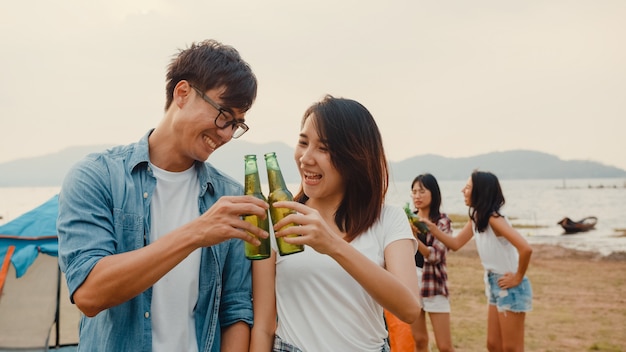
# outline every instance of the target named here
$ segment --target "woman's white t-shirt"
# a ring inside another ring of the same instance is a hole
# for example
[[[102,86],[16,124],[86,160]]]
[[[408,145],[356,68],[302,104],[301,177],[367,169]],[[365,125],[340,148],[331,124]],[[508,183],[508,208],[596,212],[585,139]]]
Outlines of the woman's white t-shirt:
[[[303,252],[282,257],[277,254],[276,269],[276,299],[278,319],[277,335],[283,340],[305,351],[379,352],[387,336],[387,332],[383,318],[383,308],[334,260],[329,256],[321,254],[306,246]],[[369,229],[351,242],[353,247],[380,266],[385,268],[384,251],[385,247],[396,240],[408,239],[413,241],[414,251],[417,247],[404,211],[398,207],[384,206],[379,220]]]

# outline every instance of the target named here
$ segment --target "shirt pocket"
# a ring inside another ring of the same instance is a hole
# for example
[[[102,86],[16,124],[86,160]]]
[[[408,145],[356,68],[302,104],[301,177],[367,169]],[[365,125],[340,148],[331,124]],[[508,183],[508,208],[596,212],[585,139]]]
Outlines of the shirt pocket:
[[[137,249],[143,247],[146,242],[145,239],[144,216],[136,213],[126,212],[122,209],[114,209],[114,225],[117,243],[118,245],[118,252],[125,252]]]

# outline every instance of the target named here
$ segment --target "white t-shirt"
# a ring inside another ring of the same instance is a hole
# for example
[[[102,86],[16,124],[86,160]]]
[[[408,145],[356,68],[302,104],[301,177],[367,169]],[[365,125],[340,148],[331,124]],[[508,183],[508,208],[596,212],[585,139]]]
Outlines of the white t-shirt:
[[[198,352],[193,311],[197,302],[201,253],[200,248],[192,253],[157,282],[153,287],[151,308],[152,330],[152,352],[169,352],[173,351],[190,352]],[[199,216],[198,200],[200,189],[197,174],[194,167],[182,172],[169,172],[158,168],[151,164],[152,169],[157,180],[156,188],[151,200],[151,218],[150,239],[151,243],[164,235]]]
[[[516,273],[518,268],[519,254],[514,246],[504,237],[497,237],[490,225],[488,225],[484,232],[477,232],[472,222],[472,227],[476,244],[477,250],[483,266],[486,271],[490,271],[499,274],[504,274],[508,272]],[[509,222],[506,216],[505,221]]]
[[[317,252],[307,246],[303,252],[282,257],[277,254],[276,271],[276,299],[278,319],[277,335],[286,342],[293,344],[306,352],[330,351],[355,352],[379,352],[387,335],[383,317],[383,308],[331,257]],[[413,240],[414,251],[417,247],[404,211],[398,207],[384,206],[379,221],[350,243],[353,247],[380,266],[385,267],[384,250],[391,242],[402,239]]]

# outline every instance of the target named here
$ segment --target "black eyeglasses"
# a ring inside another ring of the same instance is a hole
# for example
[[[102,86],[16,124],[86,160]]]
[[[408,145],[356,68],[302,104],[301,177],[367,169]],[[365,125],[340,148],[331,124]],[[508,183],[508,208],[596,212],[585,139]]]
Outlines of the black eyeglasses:
[[[229,111],[226,110],[210,98],[203,92],[194,86],[191,86],[201,98],[217,110],[218,110],[218,114],[215,119],[215,125],[220,129],[224,129],[232,125],[233,133],[232,138],[238,138],[248,131],[249,127],[243,122],[236,120]]]

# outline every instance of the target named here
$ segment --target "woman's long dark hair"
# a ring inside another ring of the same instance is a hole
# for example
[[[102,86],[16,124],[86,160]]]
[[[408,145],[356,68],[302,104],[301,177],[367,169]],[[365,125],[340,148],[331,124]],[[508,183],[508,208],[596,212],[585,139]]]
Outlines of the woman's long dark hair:
[[[436,224],[439,220],[441,216],[440,210],[442,198],[440,188],[436,179],[432,174],[427,173],[416,176],[411,185],[411,191],[416,184],[420,184],[424,188],[431,192],[431,202],[429,208],[429,217],[430,221]]]
[[[314,118],[314,125],[321,140],[326,143],[332,164],[337,169],[344,179],[346,189],[342,200],[335,214],[335,222],[339,229],[346,233],[346,240],[351,241],[374,224],[380,216],[383,204],[388,187],[388,166],[379,129],[373,117],[365,107],[356,101],[348,99],[337,98],[327,95],[325,98],[309,107],[304,114],[301,127],[308,118]],[[308,199],[301,186],[294,199],[304,204]]]
[[[470,200],[471,204],[469,210],[469,215],[475,224],[475,228],[478,232],[482,232],[488,227],[490,216],[501,216],[500,211],[501,207],[505,204],[505,199],[498,179],[493,173],[475,170],[471,175],[472,185],[472,190]]]

